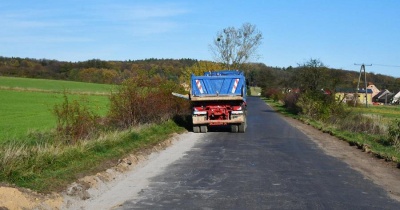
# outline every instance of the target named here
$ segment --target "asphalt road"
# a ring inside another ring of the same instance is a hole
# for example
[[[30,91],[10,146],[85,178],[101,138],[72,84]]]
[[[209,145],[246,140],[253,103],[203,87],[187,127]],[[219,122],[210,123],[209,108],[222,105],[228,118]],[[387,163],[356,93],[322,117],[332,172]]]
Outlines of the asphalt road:
[[[202,135],[202,141],[194,146],[187,154],[167,167],[161,174],[150,179],[150,183],[147,188],[121,205],[116,209],[400,209],[400,203],[389,198],[385,191],[364,178],[361,174],[339,160],[325,154],[304,134],[289,124],[262,101],[258,98],[249,97],[248,102],[248,125],[246,133],[230,133],[224,130],[210,132]]]

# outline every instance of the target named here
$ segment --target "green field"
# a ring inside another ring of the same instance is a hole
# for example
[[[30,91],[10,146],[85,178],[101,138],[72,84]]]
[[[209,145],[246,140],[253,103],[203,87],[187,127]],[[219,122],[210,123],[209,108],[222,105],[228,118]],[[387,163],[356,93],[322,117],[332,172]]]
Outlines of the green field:
[[[354,108],[352,109],[356,112],[367,114],[373,114],[378,115],[385,118],[390,119],[400,119],[400,106],[396,105],[397,106],[378,106],[360,107]]]
[[[71,92],[82,93],[87,92],[93,94],[108,94],[113,87],[112,85],[103,84],[87,83],[70,81],[58,80],[35,79],[27,78],[8,77],[4,77],[0,76],[0,89],[7,89],[33,91],[39,91],[41,90],[49,92],[50,91],[57,92],[61,92],[67,90]]]
[[[68,96],[71,100],[86,101],[88,106],[97,114],[104,116],[107,112],[109,102],[108,95],[114,86],[109,85],[86,83],[65,81],[4,77],[0,77],[0,141],[11,139],[20,139],[27,135],[30,131],[45,131],[54,128],[56,124],[56,119],[52,112],[54,105],[62,103],[64,89]]]
[[[248,87],[250,88],[251,96],[260,96],[261,94],[261,88],[259,87],[255,87],[251,86],[253,87]]]

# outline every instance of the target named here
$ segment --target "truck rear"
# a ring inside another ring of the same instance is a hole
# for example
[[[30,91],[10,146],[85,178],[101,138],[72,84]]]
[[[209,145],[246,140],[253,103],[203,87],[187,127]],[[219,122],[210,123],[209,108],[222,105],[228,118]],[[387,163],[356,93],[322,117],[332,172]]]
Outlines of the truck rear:
[[[193,131],[196,133],[206,133],[209,127],[216,126],[230,126],[231,131],[244,133],[247,127],[246,122],[247,107],[246,100],[246,81],[243,72],[235,70],[225,70],[221,71],[207,72],[202,76],[191,75],[191,91],[189,98],[192,104],[192,111]]]

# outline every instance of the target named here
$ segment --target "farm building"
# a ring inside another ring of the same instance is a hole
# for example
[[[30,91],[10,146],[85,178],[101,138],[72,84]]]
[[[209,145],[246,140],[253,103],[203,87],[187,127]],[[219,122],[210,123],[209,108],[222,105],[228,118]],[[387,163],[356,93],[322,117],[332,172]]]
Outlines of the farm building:
[[[372,97],[373,97],[379,93],[380,91],[374,84],[370,83],[369,84],[367,88],[367,89],[371,89],[372,91]]]
[[[398,93],[393,96],[391,103],[394,104],[400,104],[400,90]]]
[[[335,97],[337,101],[341,101],[345,103],[350,102],[348,101],[353,101],[354,97],[356,91],[353,89],[348,89],[336,89],[336,92]],[[364,90],[366,89],[361,89],[357,91],[358,101],[363,104],[365,104],[367,101],[367,104],[372,105],[372,100],[373,90],[371,89],[367,89],[367,91]],[[367,98],[365,97],[365,92],[368,92],[367,93]]]
[[[390,102],[393,97],[395,95],[388,90],[387,89],[380,91],[378,94],[373,97],[372,101],[376,103],[382,103],[386,104],[390,103]]]

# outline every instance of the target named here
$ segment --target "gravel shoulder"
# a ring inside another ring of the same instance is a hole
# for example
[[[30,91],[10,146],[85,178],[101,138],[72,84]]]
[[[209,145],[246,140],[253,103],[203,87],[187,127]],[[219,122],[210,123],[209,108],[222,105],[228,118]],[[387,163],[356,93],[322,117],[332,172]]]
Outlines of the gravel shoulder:
[[[91,176],[85,177],[70,185],[70,187],[60,194],[55,193],[51,195],[41,195],[28,190],[12,188],[13,187],[0,186],[0,209],[102,209],[110,209],[115,208],[147,187],[150,178],[162,173],[167,166],[185,155],[197,142],[201,141],[202,134],[197,134],[189,132],[180,135],[176,135],[151,149],[138,154],[133,154],[123,159],[119,160],[115,167],[111,168],[104,172]],[[346,142],[312,127],[292,118],[284,117],[286,121],[303,132],[328,155],[335,157],[346,163],[352,168],[363,174],[364,178],[370,180],[387,191],[388,195],[395,200],[400,201],[400,170],[396,168],[396,164],[377,158],[368,152],[364,152],[356,147],[350,145]]]

